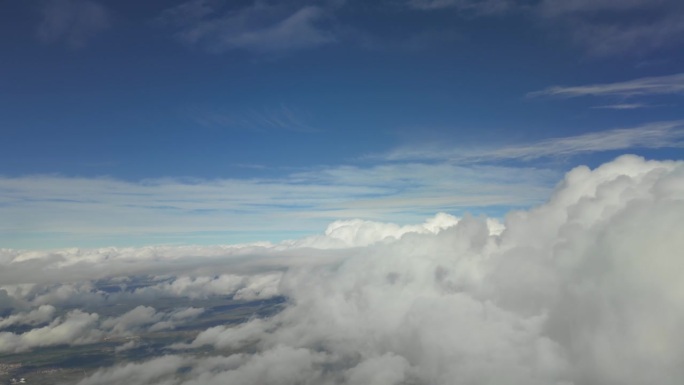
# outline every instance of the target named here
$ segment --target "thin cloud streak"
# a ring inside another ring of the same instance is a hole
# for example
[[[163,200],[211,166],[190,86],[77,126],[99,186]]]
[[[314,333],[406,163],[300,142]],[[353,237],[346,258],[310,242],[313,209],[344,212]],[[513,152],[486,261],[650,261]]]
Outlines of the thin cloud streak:
[[[617,104],[597,106],[591,107],[593,109],[602,109],[623,110],[630,110],[646,108],[655,107],[657,106],[651,105],[650,105],[638,103],[627,103],[623,104]]]
[[[408,6],[419,10],[439,10],[447,8],[454,8],[463,11],[469,11],[481,14],[491,14],[500,13],[509,10],[514,4],[509,0],[427,0],[408,0]]]
[[[263,133],[277,131],[288,131],[302,133],[316,133],[324,130],[314,127],[308,123],[308,116],[300,111],[285,104],[282,104],[276,107],[260,109],[254,109],[243,111],[236,111],[217,108],[216,109],[199,107],[191,108],[188,112],[191,119],[203,126],[210,128],[221,128],[237,130],[243,130]]]
[[[588,153],[618,150],[626,150],[634,148],[678,148],[684,146],[684,121],[650,123],[632,128],[622,128],[567,137],[552,138],[531,143],[493,148],[483,148],[476,150],[467,150],[459,148],[444,150],[444,149],[427,147],[421,148],[404,148],[393,151],[383,156],[385,160],[391,161],[424,160],[438,160],[462,163],[493,162],[507,160],[518,160],[529,161],[542,158],[565,157]]]
[[[515,159],[530,160],[553,156],[570,156],[583,153],[628,149],[637,147],[642,148],[663,148],[680,147],[684,138],[684,121],[653,123],[635,128],[617,129],[607,131],[590,133],[571,137],[551,139],[538,142],[531,145],[527,145],[502,148],[485,155],[501,159]]]
[[[679,94],[684,93],[684,73],[665,76],[640,78],[623,82],[597,84],[571,87],[555,86],[539,91],[529,93],[527,97],[539,97],[548,96],[570,98],[588,96],[600,96],[623,97],[646,96],[656,95]]]

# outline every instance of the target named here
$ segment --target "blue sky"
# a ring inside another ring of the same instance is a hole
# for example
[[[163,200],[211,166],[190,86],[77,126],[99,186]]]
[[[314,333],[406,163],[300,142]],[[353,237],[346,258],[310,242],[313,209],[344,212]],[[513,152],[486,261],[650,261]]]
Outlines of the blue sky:
[[[621,154],[632,153],[652,159],[683,159],[684,5],[680,0],[534,0],[234,1],[106,1],[58,0],[30,2],[11,0],[4,3],[0,25],[0,247],[23,248],[121,246],[166,243],[236,243],[263,240],[275,241],[321,231],[334,219],[361,218],[405,223],[417,222],[437,212],[496,216],[544,201],[565,172],[578,164],[594,167]]]

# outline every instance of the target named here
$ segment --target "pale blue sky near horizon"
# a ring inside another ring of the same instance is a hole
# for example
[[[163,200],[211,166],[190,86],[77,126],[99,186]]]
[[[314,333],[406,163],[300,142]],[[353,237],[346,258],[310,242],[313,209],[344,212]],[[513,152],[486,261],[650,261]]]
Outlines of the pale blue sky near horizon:
[[[88,247],[188,243],[210,244],[281,240],[319,232],[332,220],[356,218],[404,223],[418,222],[438,212],[502,217],[510,210],[543,202],[564,173],[579,164],[594,167],[625,153],[653,159],[683,160],[684,122],[684,3],[676,0],[619,2],[604,0],[414,0],[164,1],[10,0],[3,3],[0,24],[0,248]]]

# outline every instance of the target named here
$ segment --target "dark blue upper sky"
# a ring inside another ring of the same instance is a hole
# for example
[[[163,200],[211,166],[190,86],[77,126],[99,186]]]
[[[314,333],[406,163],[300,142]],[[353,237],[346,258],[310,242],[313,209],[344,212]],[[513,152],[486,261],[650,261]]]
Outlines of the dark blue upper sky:
[[[275,215],[256,208],[260,203],[242,200],[262,188],[280,192],[263,197],[263,205],[285,205],[277,211],[285,225],[264,229],[272,240],[285,230],[310,231],[320,224],[307,220],[354,216],[401,221],[436,210],[459,214],[466,210],[499,215],[508,207],[524,206],[542,198],[520,199],[515,193],[489,201],[424,203],[441,195],[477,196],[482,183],[506,189],[513,183],[503,177],[508,169],[531,175],[559,174],[578,164],[596,165],[626,152],[653,158],[682,159],[682,95],[684,91],[684,3],[677,0],[619,2],[607,0],[491,0],[165,1],[7,0],[0,11],[0,167],[4,214],[2,229],[22,239],[9,247],[40,247],[31,240],[37,234],[53,234],[47,245],[86,245],[124,243],[121,228],[135,228],[168,241],[171,232],[187,243],[197,241],[180,233],[237,231],[245,218],[269,220]],[[128,216],[103,222],[96,218],[110,215],[107,210],[49,204],[74,194],[60,186],[81,184],[86,192],[74,202],[99,202],[115,211],[117,207],[162,207],[178,211],[179,227],[164,231],[155,220],[138,226]],[[199,196],[184,189],[225,182],[225,201],[236,201],[229,208],[202,200],[204,208],[236,219],[236,224],[204,219],[196,210],[176,203]],[[172,183],[181,190],[162,205],[151,190],[138,201],[114,202],[92,187],[105,180],[123,190]],[[410,197],[418,200],[405,207],[395,203],[385,210],[354,207],[364,196],[380,201]],[[463,186],[443,191],[426,178],[463,177]],[[522,190],[549,187],[558,180],[549,175],[547,179],[514,181]],[[325,205],[293,187],[309,192],[328,186]],[[82,228],[98,229],[91,243],[75,235]],[[45,210],[70,218],[62,222],[45,218]],[[141,237],[130,244],[151,243],[158,239]],[[373,191],[345,191],[350,187],[376,187]],[[30,197],[25,191],[36,191],[34,182],[46,187]],[[402,176],[402,168],[425,167]],[[261,229],[257,220],[245,230]]]

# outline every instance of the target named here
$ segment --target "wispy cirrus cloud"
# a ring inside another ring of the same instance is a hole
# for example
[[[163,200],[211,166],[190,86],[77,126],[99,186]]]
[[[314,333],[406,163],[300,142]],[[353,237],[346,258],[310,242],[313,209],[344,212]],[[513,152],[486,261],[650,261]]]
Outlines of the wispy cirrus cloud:
[[[41,12],[41,21],[37,29],[37,35],[40,40],[47,43],[63,42],[73,48],[80,48],[84,46],[99,33],[110,27],[111,23],[111,16],[109,10],[103,5],[98,2],[85,0],[49,0],[42,5]]]
[[[593,109],[599,109],[620,110],[632,110],[646,108],[655,107],[654,105],[650,105],[641,103],[620,103],[622,104],[617,104],[603,105],[591,107]]]
[[[590,21],[583,21],[575,23],[570,22],[567,28],[572,39],[578,44],[585,47],[590,54],[598,57],[605,56],[630,54],[643,55],[657,50],[681,45],[680,37],[684,31],[684,12],[680,12],[670,15],[664,15],[655,21],[646,21],[639,23],[621,23],[617,22],[609,23],[598,23]]]
[[[641,78],[622,82],[606,83],[577,86],[555,86],[542,90],[528,93],[529,97],[551,96],[568,98],[588,96],[601,96],[620,97],[625,98],[639,96],[684,94],[684,73],[662,76]]]
[[[452,9],[478,16],[496,15],[504,13],[517,13],[526,15],[547,29],[560,30],[571,40],[585,49],[588,54],[595,56],[624,55],[642,55],[657,50],[680,45],[682,41],[680,36],[684,31],[684,4],[677,0],[636,0],[624,1],[602,0],[544,0],[540,1],[504,0],[406,0],[405,4],[410,8],[424,11]]]
[[[309,115],[284,103],[278,106],[270,108],[241,110],[239,111],[229,109],[219,108],[210,108],[196,107],[190,108],[188,112],[191,118],[198,123],[206,127],[253,131],[258,132],[289,131],[303,133],[313,133],[323,131],[309,123]]]
[[[676,148],[684,146],[684,121],[650,123],[630,128],[620,128],[566,137],[551,138],[523,144],[475,149],[433,147],[429,146],[425,147],[400,148],[383,155],[384,159],[394,161],[419,160],[446,160],[459,163],[468,163],[485,161],[490,162],[509,160],[519,160],[528,161],[542,158],[565,157],[587,153],[618,150],[626,150],[638,148]]]
[[[276,54],[312,48],[334,42],[336,38],[334,33],[322,23],[329,18],[329,11],[324,4],[291,4],[256,1],[244,7],[238,8],[220,1],[192,0],[162,12],[157,21],[162,25],[172,26],[178,39],[189,45],[201,47],[209,52],[218,53],[239,49],[260,53]]]
[[[594,56],[627,55],[643,55],[657,50],[680,45],[682,41],[680,36],[684,30],[684,7],[682,2],[677,0],[637,0],[623,1],[601,0],[543,0],[533,10],[544,24],[551,28],[562,28],[577,45],[584,47],[589,54]]]
[[[464,11],[470,11],[481,14],[486,14],[499,13],[510,9],[515,4],[509,0],[409,0],[408,5],[413,8],[423,10],[436,10],[448,8],[455,8]]]
[[[486,153],[484,157],[492,157],[502,159],[515,159],[528,160],[554,156],[570,156],[585,153],[616,150],[624,150],[634,148],[665,148],[682,147],[684,143],[684,120],[672,122],[652,123],[633,128],[622,128],[599,132],[593,132],[572,137],[556,138],[544,140],[527,145],[505,147]]]
[[[79,178],[49,175],[0,178],[0,238],[4,245],[15,247],[46,247],[67,246],[75,243],[100,246],[105,244],[124,245],[171,243],[214,243],[280,240],[294,233],[310,232],[333,220],[359,218],[405,223],[442,211],[457,213],[463,210],[499,211],[506,207],[525,207],[539,202],[549,191],[560,172],[532,161],[616,150],[625,151],[642,148],[684,148],[684,120],[649,124],[504,146],[475,148],[422,146],[403,147],[365,160],[367,165],[320,166],[282,173],[279,177],[239,179],[196,179],[166,178],[138,181],[127,181],[109,178]],[[510,160],[530,162],[526,165],[507,165]]]
[[[333,220],[344,218],[360,218],[405,222],[441,211],[510,206],[527,206],[541,201],[558,175],[557,171],[534,168],[515,168],[471,165],[466,167],[449,164],[406,163],[402,164],[378,164],[371,166],[341,166],[314,168],[269,179],[186,180],[169,178],[134,182],[105,178],[73,178],[58,176],[29,176],[17,178],[0,178],[0,230],[3,244],[18,247],[32,243],[67,245],[72,239],[100,240],[94,244],[133,244],[179,242],[201,242],[204,236],[213,236],[213,243],[222,243],[219,238],[248,232],[266,239],[282,239],[283,235],[293,231],[311,231]]]

